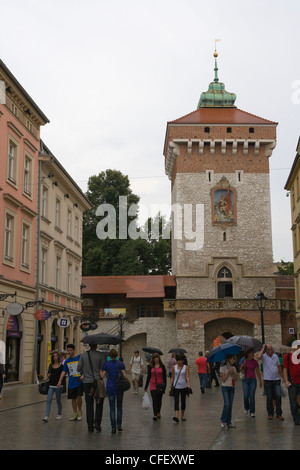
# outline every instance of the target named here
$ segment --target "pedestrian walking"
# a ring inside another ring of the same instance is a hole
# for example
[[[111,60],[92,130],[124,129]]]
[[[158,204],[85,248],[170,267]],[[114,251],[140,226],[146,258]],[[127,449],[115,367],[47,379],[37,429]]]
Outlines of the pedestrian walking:
[[[65,376],[67,374],[69,375],[68,386],[68,391],[67,398],[71,400],[72,404],[73,413],[70,419],[72,421],[76,420],[81,421],[82,419],[82,404],[83,386],[80,373],[77,369],[80,356],[79,354],[76,354],[74,344],[67,344],[67,351],[70,357],[65,360],[62,372],[57,386],[60,387]]]
[[[221,366],[220,370],[222,383],[222,387],[221,387],[224,403],[221,418],[221,424],[222,428],[233,428],[237,427],[232,423],[232,410],[235,391],[235,383],[237,379],[237,374],[236,369],[234,365],[235,357],[231,355],[226,356],[225,364]]]
[[[240,371],[244,370],[245,374],[245,378],[242,382],[242,387],[244,402],[244,412],[247,416],[249,412],[251,417],[255,417],[255,394],[257,386],[257,380],[258,378],[260,389],[262,386],[262,381],[258,362],[254,358],[254,351],[255,350],[251,349],[246,352],[245,358],[241,364]]]
[[[207,358],[203,356],[203,352],[201,350],[199,353],[199,357],[196,361],[196,364],[198,368],[198,374],[200,383],[200,387],[201,393],[205,393],[205,389],[208,377],[208,373],[210,370],[210,366],[208,362],[207,363]]]
[[[135,350],[137,351],[134,351],[134,356],[130,359],[130,363],[129,374],[131,375],[132,379],[133,389],[133,393],[138,393],[139,387],[139,383],[141,374],[143,374],[143,361],[140,355],[139,354],[139,350]]]
[[[274,405],[273,401],[275,397],[276,409],[276,415],[279,420],[284,420],[282,413],[281,383],[281,380],[284,380],[282,368],[279,359],[272,346],[264,344],[260,352],[257,357],[257,359],[262,360],[263,372],[264,384],[264,388],[267,399],[267,407],[268,419],[272,421],[274,414]]]
[[[176,354],[177,353],[173,352],[170,359],[169,359],[167,363],[169,372],[169,378],[173,377],[172,376],[172,373],[173,367],[176,363]]]
[[[177,423],[179,423],[179,401],[181,401],[181,420],[186,422],[186,418],[184,417],[186,406],[186,398],[189,390],[191,390],[190,384],[189,371],[189,367],[184,364],[184,354],[180,354],[176,356],[177,363],[172,367],[172,374],[169,389],[169,394],[170,394],[173,386],[174,405],[175,415],[172,419]]]
[[[112,349],[109,354],[110,360],[105,361],[102,368],[100,374],[103,379],[107,376],[106,388],[106,392],[108,397],[110,409],[110,417],[112,430],[112,434],[116,434],[116,429],[117,427],[119,432],[122,432],[122,414],[123,396],[124,392],[118,390],[117,385],[117,380],[119,372],[121,372],[126,380],[130,381],[129,380],[126,375],[125,370],[125,366],[123,361],[118,360],[118,353],[116,349]],[[116,416],[116,405],[117,407],[117,419]]]
[[[217,363],[213,363],[211,366],[211,385],[213,380],[215,381],[215,385],[213,386],[218,387],[219,387],[219,382],[217,376],[217,371],[218,365]]]
[[[159,353],[154,353],[151,359],[148,367],[148,371],[147,378],[144,390],[146,392],[150,384],[150,391],[152,399],[153,409],[153,420],[156,421],[161,418],[161,414],[162,398],[165,392],[166,384],[166,369],[164,365],[161,360]]]
[[[62,387],[58,383],[63,370],[63,366],[61,363],[61,359],[59,353],[55,351],[51,355],[51,361],[48,370],[47,379],[49,382],[49,387],[47,397],[46,410],[46,414],[42,421],[48,422],[50,414],[52,401],[54,393],[56,396],[57,408],[58,410],[56,419],[60,421],[62,414],[62,399],[61,401]]]
[[[2,399],[2,395],[1,395],[4,382],[5,377],[6,377],[5,373],[5,369],[3,365],[3,364],[0,363],[0,399]]]
[[[300,419],[299,408],[298,404],[297,397],[300,393],[300,365],[299,361],[300,357],[300,344],[299,340],[295,340],[292,344],[291,352],[284,355],[283,362],[283,372],[284,376],[285,384],[288,389],[289,398],[291,414],[293,418],[295,426],[300,424]]]
[[[90,346],[90,350],[84,352],[80,357],[77,368],[78,372],[83,373],[83,388],[85,397],[86,409],[86,419],[88,427],[88,432],[93,433],[95,428],[97,432],[101,432],[101,427],[104,397],[95,400],[91,393],[93,387],[97,389],[98,381],[103,380],[100,376],[100,369],[102,368],[104,361],[104,356],[101,352],[97,351],[97,345],[91,344]]]

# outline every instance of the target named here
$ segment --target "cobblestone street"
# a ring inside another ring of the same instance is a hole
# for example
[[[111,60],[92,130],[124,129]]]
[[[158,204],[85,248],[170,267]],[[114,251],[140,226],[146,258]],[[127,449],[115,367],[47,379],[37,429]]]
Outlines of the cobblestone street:
[[[112,435],[110,426],[108,400],[105,400],[101,433],[88,433],[85,418],[85,402],[83,406],[83,421],[68,421],[72,413],[70,401],[63,394],[63,410],[61,422],[56,420],[57,408],[54,399],[48,424],[43,422],[46,406],[45,397],[39,394],[36,385],[23,385],[5,386],[0,404],[0,450],[87,450],[118,451],[143,450],[158,451],[236,450],[300,450],[300,427],[295,426],[290,414],[288,397],[283,399],[283,413],[285,420],[280,423],[275,417],[273,421],[268,421],[265,406],[265,399],[260,388],[256,390],[256,418],[244,417],[241,384],[237,382],[233,413],[233,420],[237,429],[221,430],[220,419],[223,403],[221,387],[208,388],[203,396],[200,392],[197,378],[193,375],[192,382],[193,395],[188,398],[186,414],[187,421],[176,424],[173,420],[173,399],[165,394],[163,401],[161,421],[152,421],[152,410],[143,410],[141,406],[143,394],[142,389],[136,395],[130,390],[125,394],[123,404],[123,432]]]

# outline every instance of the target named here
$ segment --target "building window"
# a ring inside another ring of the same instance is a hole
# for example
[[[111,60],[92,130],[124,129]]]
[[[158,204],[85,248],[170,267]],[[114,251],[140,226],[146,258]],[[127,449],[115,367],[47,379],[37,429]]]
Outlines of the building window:
[[[71,216],[72,218],[71,210],[68,209],[67,214],[67,236],[70,237],[71,237],[72,231]]]
[[[56,259],[55,276],[55,285],[56,289],[59,289],[60,287],[60,257],[57,256]]]
[[[47,218],[48,214],[48,190],[47,188],[43,186],[42,191],[42,200],[41,215],[45,218]]]
[[[78,216],[75,216],[74,233],[75,242],[79,243],[79,220]]]
[[[204,130],[205,133],[210,133],[210,128],[209,127],[205,127]]]
[[[9,180],[10,181],[15,184],[16,184],[16,177],[17,157],[17,146],[11,141],[9,141],[8,152],[8,172],[7,176]]]
[[[56,199],[56,207],[55,220],[55,224],[57,228],[60,228],[60,218],[61,208],[61,204],[59,199]]]
[[[78,286],[79,288],[79,270],[76,266],[75,271],[75,277],[74,282],[75,284],[74,295],[78,296],[79,295],[79,291]]]
[[[232,274],[231,272],[228,268],[224,267],[220,269],[217,276],[218,280],[217,284],[218,292],[218,298],[234,297],[233,296],[233,285],[231,280],[229,279],[232,279]]]
[[[21,258],[21,262],[22,266],[28,269],[29,267],[29,262],[30,258],[29,247],[30,231],[30,227],[24,223],[23,222],[22,229],[22,235]]]
[[[47,279],[46,275],[47,269],[46,271],[47,263],[47,250],[43,249],[42,248],[41,257],[41,283],[46,284]]]
[[[250,127],[252,128],[249,128],[249,133],[254,133],[254,128]]]
[[[9,261],[13,261],[13,248],[14,228],[14,219],[11,215],[7,214],[6,213],[5,222],[5,227],[4,248],[4,258]]]
[[[72,283],[72,264],[70,263],[68,263],[67,270],[67,293],[69,294],[71,293]]]
[[[232,128],[231,127],[227,127],[227,133],[231,133],[232,132]]]
[[[24,163],[24,183],[23,181],[24,186],[23,189],[24,193],[30,196],[31,196],[31,190],[32,170],[32,160],[28,157],[26,155]]]

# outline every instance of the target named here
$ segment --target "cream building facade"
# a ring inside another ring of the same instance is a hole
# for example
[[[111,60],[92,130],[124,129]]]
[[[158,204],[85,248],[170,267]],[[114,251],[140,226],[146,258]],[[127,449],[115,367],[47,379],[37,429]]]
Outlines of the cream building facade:
[[[92,207],[81,190],[57,159],[41,140],[41,148],[39,158],[40,178],[39,182],[40,202],[37,233],[38,237],[37,270],[38,282],[37,287],[38,297],[43,299],[43,309],[50,313],[49,319],[42,321],[37,321],[38,332],[37,339],[37,369],[40,376],[45,377],[49,359],[48,352],[55,349],[65,350],[67,343],[74,343],[77,351],[81,350],[82,331],[80,329],[80,319],[82,315],[81,302],[82,239],[82,213]]]
[[[292,231],[294,265],[295,289],[296,314],[297,330],[297,338],[300,339],[300,138],[297,143],[296,154],[285,188],[290,193],[286,193],[290,196],[291,211]]]

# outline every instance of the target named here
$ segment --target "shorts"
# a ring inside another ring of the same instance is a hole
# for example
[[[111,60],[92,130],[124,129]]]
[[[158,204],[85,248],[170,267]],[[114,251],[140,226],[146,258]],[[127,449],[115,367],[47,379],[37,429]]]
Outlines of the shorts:
[[[83,384],[78,385],[80,386],[74,388],[68,389],[68,393],[67,398],[70,399],[75,399],[83,395]]]
[[[140,373],[132,373],[132,380],[134,380],[138,381],[140,376]]]

